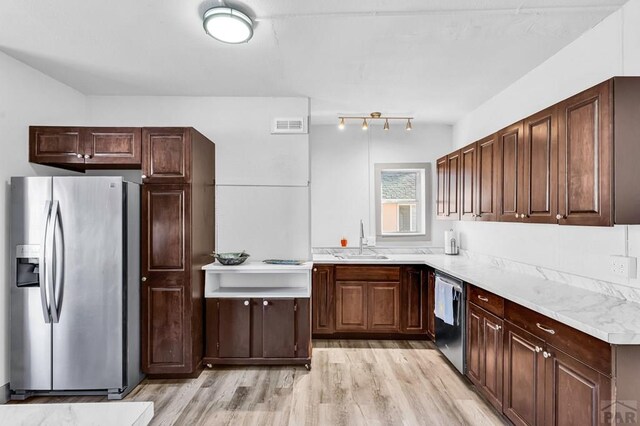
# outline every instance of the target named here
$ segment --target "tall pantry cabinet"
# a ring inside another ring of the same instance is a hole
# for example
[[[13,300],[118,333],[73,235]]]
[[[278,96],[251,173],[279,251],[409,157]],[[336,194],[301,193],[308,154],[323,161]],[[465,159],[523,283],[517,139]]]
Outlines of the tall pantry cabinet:
[[[202,364],[203,348],[203,314],[204,274],[200,267],[212,261],[210,255],[214,250],[215,145],[193,128],[142,128],[143,155],[142,162],[142,282],[142,370],[149,375],[176,376],[187,376],[197,373]]]

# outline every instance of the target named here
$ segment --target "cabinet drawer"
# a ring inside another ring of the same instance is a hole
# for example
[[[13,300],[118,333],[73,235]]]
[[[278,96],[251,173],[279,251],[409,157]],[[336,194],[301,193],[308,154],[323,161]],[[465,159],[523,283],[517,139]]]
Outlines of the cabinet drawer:
[[[336,266],[335,271],[335,279],[341,281],[400,281],[400,267],[374,266]]]
[[[501,297],[477,287],[468,284],[468,301],[477,305],[492,313],[500,318],[504,318],[504,299]]]
[[[607,375],[611,375],[611,346],[605,342],[552,319],[507,300],[504,309],[506,319],[537,336],[580,361]]]

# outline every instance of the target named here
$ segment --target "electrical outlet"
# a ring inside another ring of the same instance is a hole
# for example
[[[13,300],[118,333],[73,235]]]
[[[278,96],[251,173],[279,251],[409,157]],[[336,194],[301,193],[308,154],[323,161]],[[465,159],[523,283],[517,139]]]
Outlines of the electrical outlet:
[[[610,258],[610,270],[613,274],[627,278],[636,278],[637,274],[637,257],[631,257],[615,255],[611,255]]]

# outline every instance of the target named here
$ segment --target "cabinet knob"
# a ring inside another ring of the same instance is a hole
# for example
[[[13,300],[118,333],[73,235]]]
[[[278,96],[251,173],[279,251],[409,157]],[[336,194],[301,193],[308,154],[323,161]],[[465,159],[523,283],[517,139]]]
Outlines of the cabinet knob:
[[[77,154],[77,158],[83,158],[83,155],[81,154]]]
[[[557,220],[560,220],[565,218],[565,216],[560,214],[557,214],[556,217]]]
[[[313,268],[313,271],[316,272],[318,271],[317,268]]]
[[[148,177],[144,174],[142,175],[141,176],[142,179],[146,179]]]
[[[537,353],[538,353],[542,351],[542,348],[537,346],[536,345],[535,350]]]
[[[265,300],[264,299],[263,304],[264,306],[268,306],[269,304],[269,302]]]
[[[529,216],[526,214],[521,214],[521,218],[526,218]]]
[[[545,351],[543,353],[543,357],[545,358],[549,358],[553,355],[549,352]]]
[[[518,218],[519,218],[519,213],[515,213],[515,217]]]
[[[496,325],[496,330],[498,331],[502,329],[502,326],[500,325]]]
[[[141,281],[146,282],[147,280],[147,278],[143,276],[141,279]]]
[[[86,159],[90,159],[91,157],[91,155],[87,154],[85,154],[84,157]]]
[[[247,300],[244,301],[244,306],[249,306],[249,301]]]

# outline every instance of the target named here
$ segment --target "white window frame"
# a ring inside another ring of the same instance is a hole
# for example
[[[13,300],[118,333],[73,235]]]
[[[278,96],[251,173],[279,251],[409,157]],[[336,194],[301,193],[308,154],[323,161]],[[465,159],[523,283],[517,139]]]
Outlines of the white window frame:
[[[376,163],[374,166],[375,217],[376,227],[376,240],[380,242],[398,242],[421,241],[428,241],[430,237],[431,205],[429,195],[431,191],[431,170],[430,163]],[[416,218],[419,222],[416,226],[416,232],[382,233],[382,180],[381,176],[383,171],[396,171],[400,172],[413,171],[420,172],[419,196],[422,196],[422,200],[419,198],[415,200],[385,200],[391,202],[397,202],[398,206],[401,204],[409,204],[414,203],[421,206],[417,207],[419,212]]]

